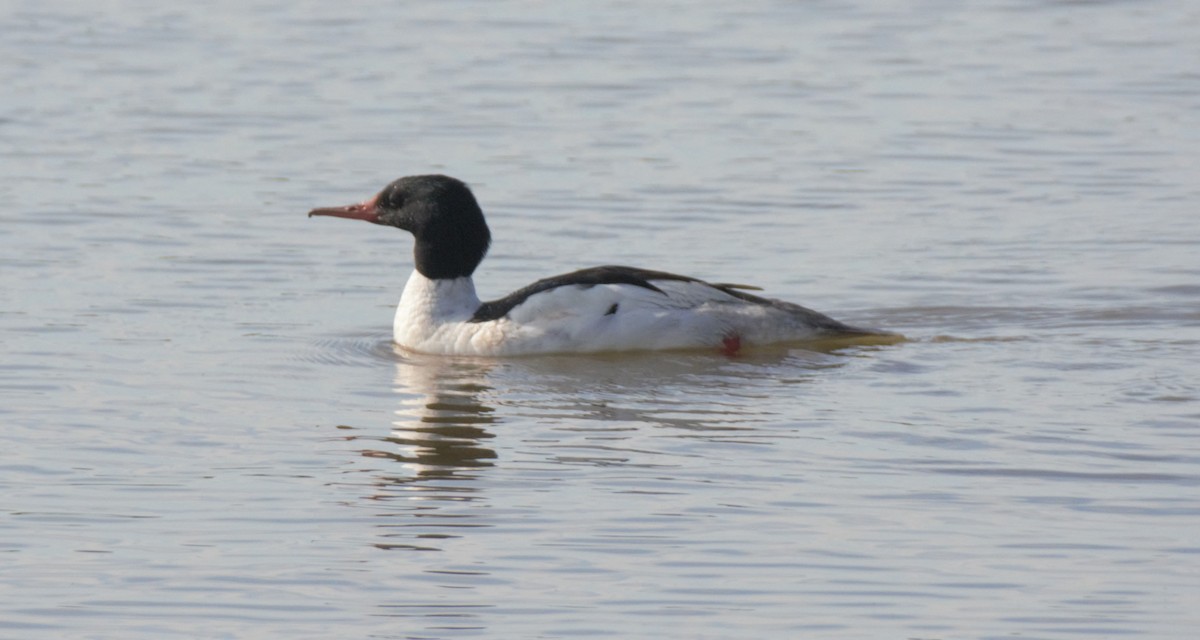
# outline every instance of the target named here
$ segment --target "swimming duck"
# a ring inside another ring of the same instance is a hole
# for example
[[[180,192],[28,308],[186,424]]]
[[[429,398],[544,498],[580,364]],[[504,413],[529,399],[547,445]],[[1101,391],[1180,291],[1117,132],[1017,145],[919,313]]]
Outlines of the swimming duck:
[[[393,323],[394,342],[411,351],[430,354],[492,356],[531,354],[683,349],[711,349],[731,356],[750,346],[891,334],[847,325],[803,306],[746,293],[757,288],[744,285],[712,283],[672,273],[625,266],[598,266],[542,279],[498,299],[484,302],[477,296],[472,276],[490,247],[491,235],[482,211],[468,185],[445,175],[416,175],[394,180],[376,195],[358,204],[313,209],[308,215],[356,219],[409,231],[415,238],[415,269],[402,292]]]

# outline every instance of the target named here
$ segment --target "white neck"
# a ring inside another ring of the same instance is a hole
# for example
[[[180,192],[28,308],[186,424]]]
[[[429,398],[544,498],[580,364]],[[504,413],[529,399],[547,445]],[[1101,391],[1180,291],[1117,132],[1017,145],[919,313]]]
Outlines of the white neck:
[[[472,279],[468,277],[449,279],[430,279],[414,270],[407,283],[400,300],[398,310],[403,311],[411,317],[427,318],[436,322],[455,321],[464,321],[472,316],[480,304]]]

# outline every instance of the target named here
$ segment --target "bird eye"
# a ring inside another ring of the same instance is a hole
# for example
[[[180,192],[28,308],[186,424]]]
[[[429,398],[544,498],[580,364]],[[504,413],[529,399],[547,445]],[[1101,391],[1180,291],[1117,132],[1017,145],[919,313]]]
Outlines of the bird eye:
[[[404,196],[399,192],[395,190],[385,193],[382,199],[387,208],[395,210],[403,207],[404,203]]]

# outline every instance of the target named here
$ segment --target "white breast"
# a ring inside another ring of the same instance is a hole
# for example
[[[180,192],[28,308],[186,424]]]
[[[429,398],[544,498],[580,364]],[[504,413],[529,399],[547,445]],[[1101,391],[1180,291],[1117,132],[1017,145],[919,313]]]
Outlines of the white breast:
[[[393,328],[394,340],[403,347],[423,353],[473,355],[486,355],[495,348],[495,344],[488,345],[483,326],[468,321],[480,303],[471,278],[441,279],[430,279],[415,270],[407,282],[396,311]]]

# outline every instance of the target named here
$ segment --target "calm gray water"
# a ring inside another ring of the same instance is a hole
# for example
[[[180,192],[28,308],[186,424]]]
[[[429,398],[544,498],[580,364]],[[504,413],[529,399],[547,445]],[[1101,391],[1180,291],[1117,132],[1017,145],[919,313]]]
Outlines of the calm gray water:
[[[1200,619],[1200,6],[1183,2],[947,2],[413,3],[369,2],[65,3],[6,1],[0,8],[0,638],[315,638],[1192,638]],[[411,239],[396,230],[303,216],[313,206],[357,202],[399,175],[437,171],[470,181],[489,215],[496,242],[476,281],[483,296],[498,296],[540,277],[584,266],[624,263],[755,285],[854,323],[887,327],[910,337],[904,344],[818,352],[792,348],[730,359],[709,353],[459,361],[397,354],[389,342],[392,308],[411,267]]]

